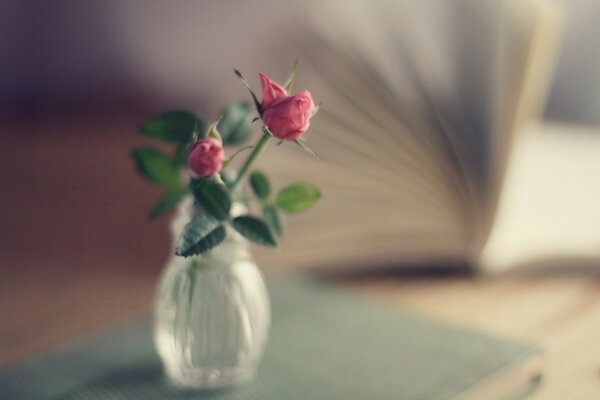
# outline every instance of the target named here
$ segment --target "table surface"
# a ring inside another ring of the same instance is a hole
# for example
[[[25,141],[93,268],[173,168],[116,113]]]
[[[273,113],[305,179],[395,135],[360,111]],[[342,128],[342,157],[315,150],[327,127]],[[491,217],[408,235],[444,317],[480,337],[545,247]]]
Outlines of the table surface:
[[[484,277],[419,275],[405,276],[376,276],[335,279],[340,283],[375,296],[381,296],[435,318],[493,333],[537,343],[545,349],[543,385],[532,399],[600,399],[600,279],[592,272],[581,271],[565,275],[559,271],[543,272],[521,272],[493,278]],[[41,352],[75,337],[147,309],[151,303],[155,277],[147,276],[100,274],[91,270],[82,270],[79,275],[67,280],[56,274],[31,278],[15,276],[0,283],[0,316],[3,322],[0,328],[0,366],[5,366]],[[14,312],[16,304],[21,312]]]

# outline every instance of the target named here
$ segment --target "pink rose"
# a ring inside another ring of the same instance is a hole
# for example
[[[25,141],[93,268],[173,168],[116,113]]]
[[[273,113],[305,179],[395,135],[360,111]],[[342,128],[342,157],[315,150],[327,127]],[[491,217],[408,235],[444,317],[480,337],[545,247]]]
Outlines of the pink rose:
[[[294,140],[301,136],[309,127],[310,123],[310,118],[315,107],[310,93],[306,90],[292,96],[285,96],[277,98],[263,113],[263,119],[265,124],[274,136],[283,140]]]
[[[263,74],[259,74],[262,83],[263,93],[262,107],[263,109],[263,120],[266,125],[274,136],[283,140],[294,140],[301,136],[309,127],[312,114],[315,107],[311,94],[305,90],[294,95],[289,96],[284,88],[271,80]]]
[[[210,138],[197,140],[190,148],[187,161],[190,168],[197,174],[202,177],[208,177],[220,171],[224,160],[224,151],[221,144],[217,140]]]

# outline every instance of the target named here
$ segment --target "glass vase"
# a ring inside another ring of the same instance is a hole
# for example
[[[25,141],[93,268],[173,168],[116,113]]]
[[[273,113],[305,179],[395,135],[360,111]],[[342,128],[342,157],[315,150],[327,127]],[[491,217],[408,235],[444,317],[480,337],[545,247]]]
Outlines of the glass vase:
[[[224,242],[204,255],[185,258],[173,255],[161,276],[155,305],[154,334],[155,344],[169,380],[179,388],[214,389],[237,385],[252,380],[262,357],[270,325],[270,307],[268,295],[263,278],[249,251],[247,241],[234,231],[229,231]],[[189,199],[182,204],[172,226],[174,238],[178,237],[193,210]]]

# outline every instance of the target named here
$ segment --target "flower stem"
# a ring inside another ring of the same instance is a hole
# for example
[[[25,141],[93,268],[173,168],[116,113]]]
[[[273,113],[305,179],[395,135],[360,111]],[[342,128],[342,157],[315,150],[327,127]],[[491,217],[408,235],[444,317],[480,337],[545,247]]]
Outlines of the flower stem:
[[[258,142],[254,147],[252,151],[242,166],[235,180],[231,186],[231,190],[235,189],[236,187],[243,178],[256,158],[263,150],[271,138],[271,135],[265,131]]]

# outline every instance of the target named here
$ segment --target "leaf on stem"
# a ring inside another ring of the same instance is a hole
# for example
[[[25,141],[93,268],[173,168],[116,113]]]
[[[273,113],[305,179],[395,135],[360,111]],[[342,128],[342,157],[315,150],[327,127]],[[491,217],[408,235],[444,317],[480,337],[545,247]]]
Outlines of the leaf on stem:
[[[256,196],[260,199],[264,201],[269,197],[270,193],[270,184],[268,179],[265,174],[259,171],[254,171],[249,175],[250,184]]]
[[[244,101],[234,103],[225,108],[222,113],[222,118],[218,125],[219,131],[223,141],[223,145],[230,146],[239,144],[247,140],[251,132],[250,107],[248,103]]]
[[[280,209],[287,213],[296,213],[304,211],[313,206],[321,197],[321,193],[319,189],[313,186],[306,184],[295,184],[284,188],[279,192],[276,198],[275,203]]]
[[[183,143],[178,145],[175,149],[174,155],[173,157],[176,163],[182,166],[188,165],[187,164],[187,159],[189,147],[187,143],[185,144]]]
[[[188,143],[196,132],[201,135],[203,134],[204,124],[202,119],[196,114],[190,111],[182,110],[172,110],[159,115],[147,121],[140,127],[140,131],[145,135],[150,137],[169,142],[184,143]]]
[[[174,189],[166,193],[157,204],[154,209],[150,212],[149,217],[153,219],[169,211],[175,207],[185,196],[188,192],[188,190],[184,188],[177,188],[179,189]]]
[[[226,233],[225,227],[223,225],[219,224],[205,235],[200,235],[190,232],[194,229],[193,224],[196,224],[193,219],[185,228],[188,234],[187,237],[185,231],[180,240],[180,244],[177,248],[176,255],[186,257],[198,255],[203,253],[215,247],[225,239]],[[197,240],[193,240],[192,238],[197,238]],[[193,226],[188,228],[191,224]]]
[[[231,222],[232,227],[243,236],[247,239],[256,243],[269,247],[277,247],[276,239],[268,225],[263,220],[249,215],[245,215],[233,219]]]
[[[283,232],[283,225],[280,214],[278,208],[274,205],[270,205],[263,207],[263,215],[267,223],[272,230],[277,236],[281,236]]]
[[[169,189],[179,188],[180,184],[180,178],[178,166],[173,161],[173,160],[158,150],[150,147],[141,147],[134,150],[131,155],[139,172],[150,181],[156,184]]]
[[[225,185],[211,178],[200,178],[194,179],[190,182],[190,188],[197,202],[205,211],[216,219],[221,221],[228,218],[231,206],[231,201],[229,191]]]

